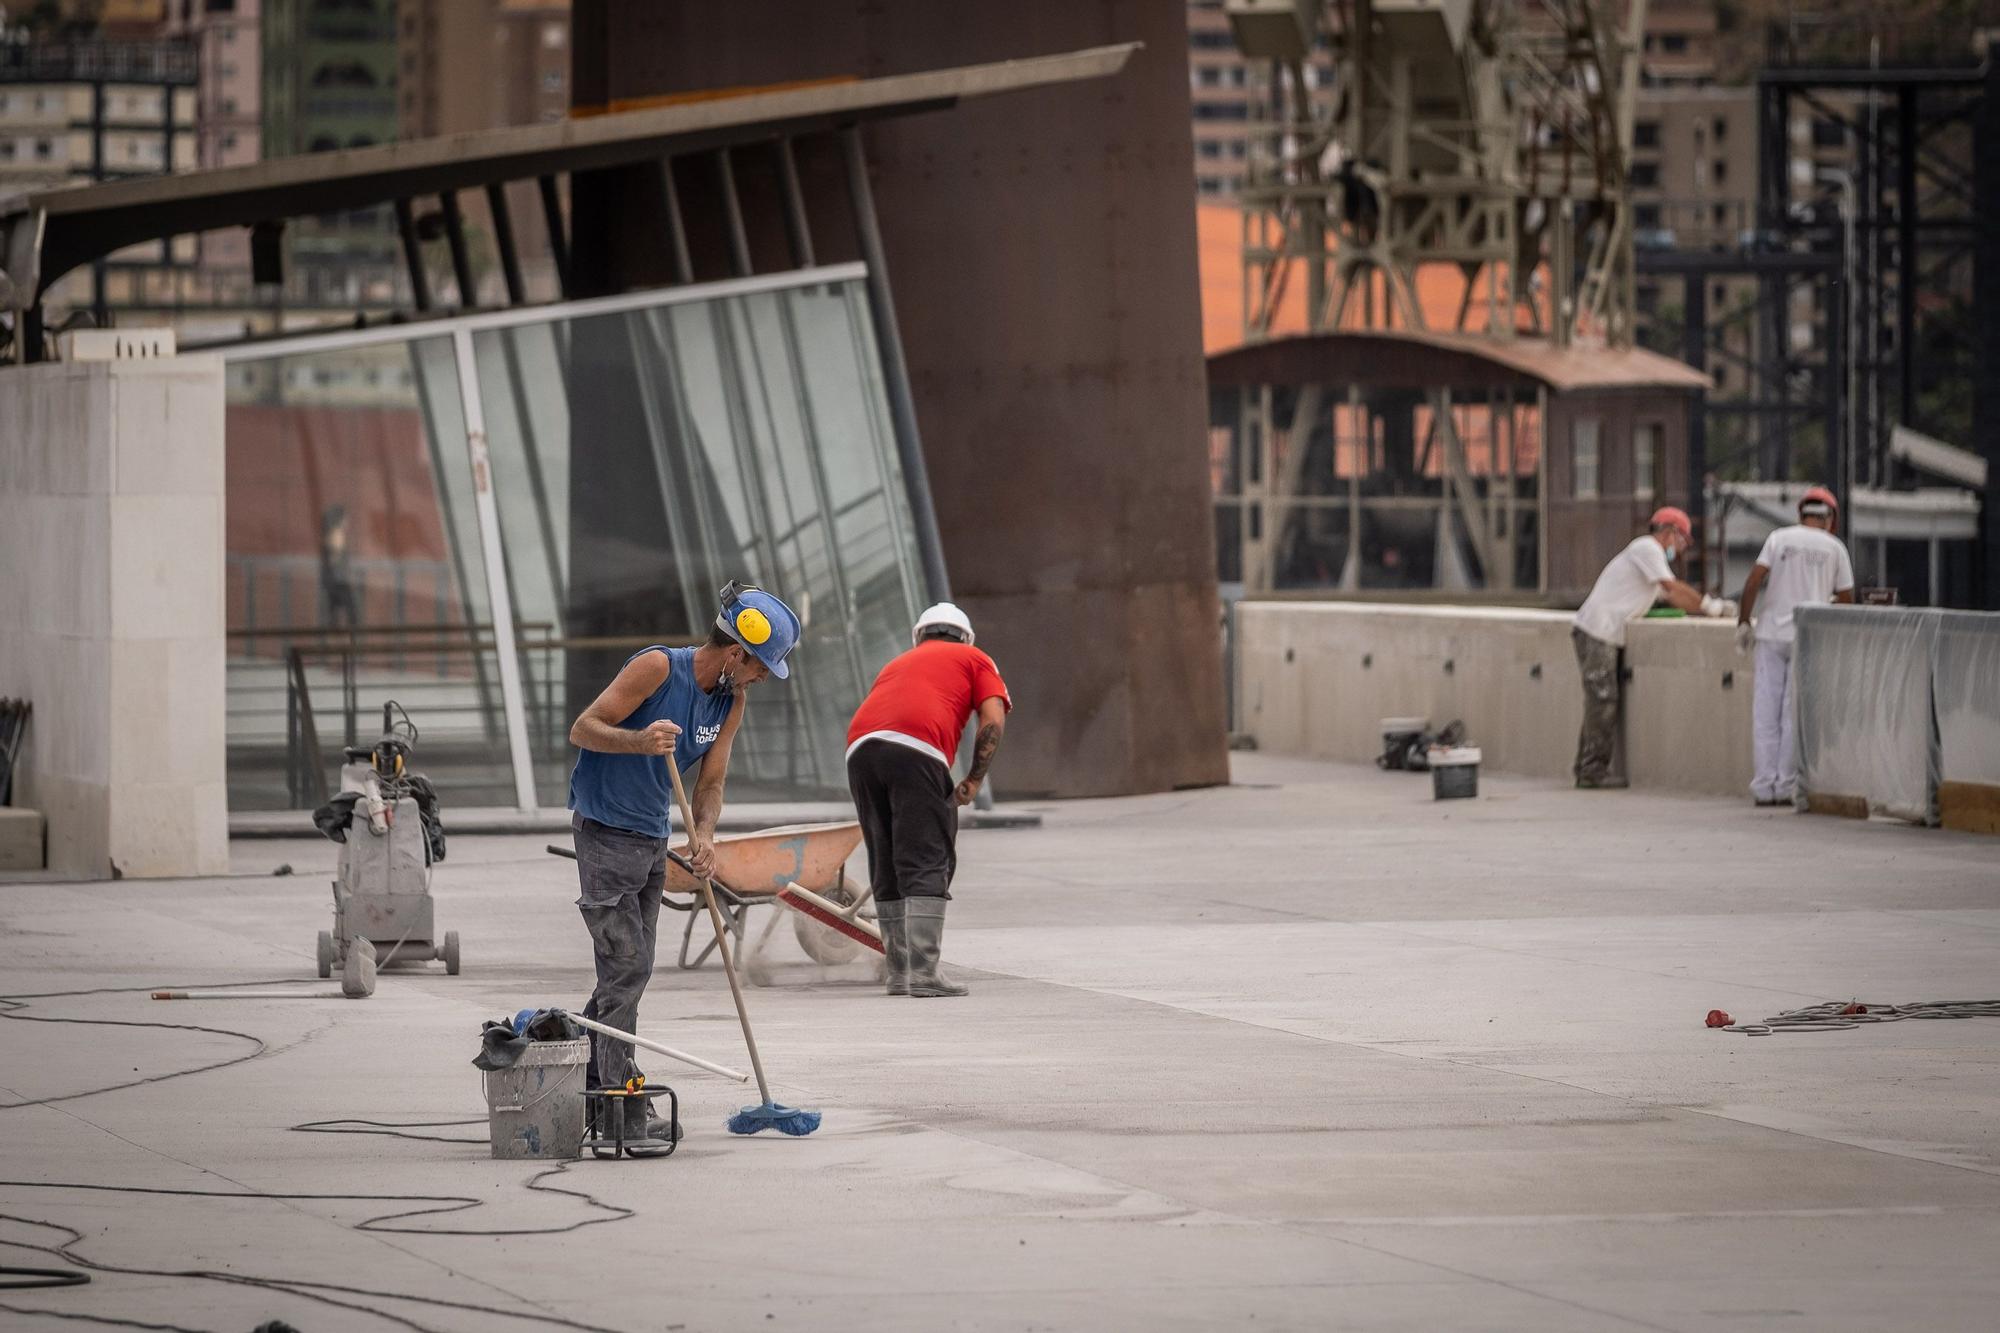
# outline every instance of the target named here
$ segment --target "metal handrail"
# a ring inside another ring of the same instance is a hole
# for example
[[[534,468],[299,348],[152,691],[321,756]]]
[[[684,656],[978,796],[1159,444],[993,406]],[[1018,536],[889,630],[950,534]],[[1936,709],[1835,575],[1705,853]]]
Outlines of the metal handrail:
[[[327,799],[325,768],[303,663],[296,649],[287,656],[287,779],[288,799],[292,808],[299,808],[303,803],[301,799],[309,783],[314,805],[324,804]]]
[[[341,710],[346,745],[356,745],[360,701],[356,665],[364,659],[400,657],[410,654],[482,653],[496,650],[491,624],[463,626],[464,633],[415,641],[395,635],[436,634],[430,627],[371,626],[306,632],[330,641],[311,644],[289,644],[285,653],[286,693],[287,798],[292,809],[322,804],[328,799],[326,758],[321,746],[307,667],[309,662],[338,662],[340,669]],[[658,644],[670,647],[696,646],[705,640],[683,636],[552,636],[553,625],[546,622],[522,622],[517,631],[540,631],[542,636],[516,640],[520,655],[581,650],[636,650]],[[559,706],[554,696],[554,672],[543,673],[547,696],[535,701],[535,710],[543,715],[545,729]],[[525,681],[531,695],[536,689],[531,673]],[[243,637],[243,631],[230,631],[231,637]]]

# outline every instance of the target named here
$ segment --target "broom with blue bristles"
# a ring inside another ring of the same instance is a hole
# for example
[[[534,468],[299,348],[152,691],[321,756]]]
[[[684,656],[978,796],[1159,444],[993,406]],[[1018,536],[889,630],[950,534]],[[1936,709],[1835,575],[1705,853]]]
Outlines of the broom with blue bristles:
[[[696,874],[688,861],[669,849],[667,855],[695,878],[711,921],[762,1101],[758,1106],[744,1108],[728,1119],[727,1130],[735,1135],[752,1135],[768,1128],[792,1136],[806,1136],[820,1127],[822,1117],[818,1111],[794,1109],[773,1102],[769,1090],[732,957],[728,931],[716,903],[713,885],[709,877]],[[682,822],[691,842],[695,824],[674,753],[665,757]]]

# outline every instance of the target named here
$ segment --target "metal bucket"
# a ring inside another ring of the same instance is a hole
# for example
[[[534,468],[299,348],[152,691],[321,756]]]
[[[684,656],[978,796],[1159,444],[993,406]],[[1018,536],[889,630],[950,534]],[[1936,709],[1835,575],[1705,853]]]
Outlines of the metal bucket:
[[[512,1068],[485,1072],[485,1093],[488,1105],[491,1148],[493,1158],[569,1160],[580,1156],[585,1124],[585,1087],[590,1050],[588,1039],[532,1042]]]
[[[1481,754],[1477,747],[1432,748],[1428,756],[1433,778],[1434,800],[1474,798],[1478,793],[1478,777]]]

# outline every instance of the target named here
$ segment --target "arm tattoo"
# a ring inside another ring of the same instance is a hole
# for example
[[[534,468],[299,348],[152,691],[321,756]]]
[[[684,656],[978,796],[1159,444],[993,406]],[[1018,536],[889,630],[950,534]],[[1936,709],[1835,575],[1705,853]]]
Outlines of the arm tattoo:
[[[990,723],[981,726],[977,734],[973,760],[968,775],[968,780],[983,780],[1000,743],[1001,727]]]

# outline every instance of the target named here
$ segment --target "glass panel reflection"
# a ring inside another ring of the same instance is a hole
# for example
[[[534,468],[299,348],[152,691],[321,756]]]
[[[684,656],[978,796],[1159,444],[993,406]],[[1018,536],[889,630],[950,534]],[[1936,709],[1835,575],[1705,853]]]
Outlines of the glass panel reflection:
[[[467,804],[511,804],[511,783],[458,386],[449,339],[427,339],[236,361],[229,367],[226,425],[229,784],[232,809],[310,807],[335,783],[342,745],[375,739],[384,700],[395,699],[420,721],[423,766]]]
[[[474,343],[511,591],[519,617],[551,624],[563,646],[522,649],[538,795],[549,806],[566,800],[569,722],[639,646],[704,638],[713,621],[716,590],[730,578],[748,578],[787,598],[807,622],[792,681],[759,687],[732,766],[732,795],[739,800],[843,794],[845,723],[881,664],[902,647],[920,602],[917,554],[861,284],[856,280],[479,331]]]

